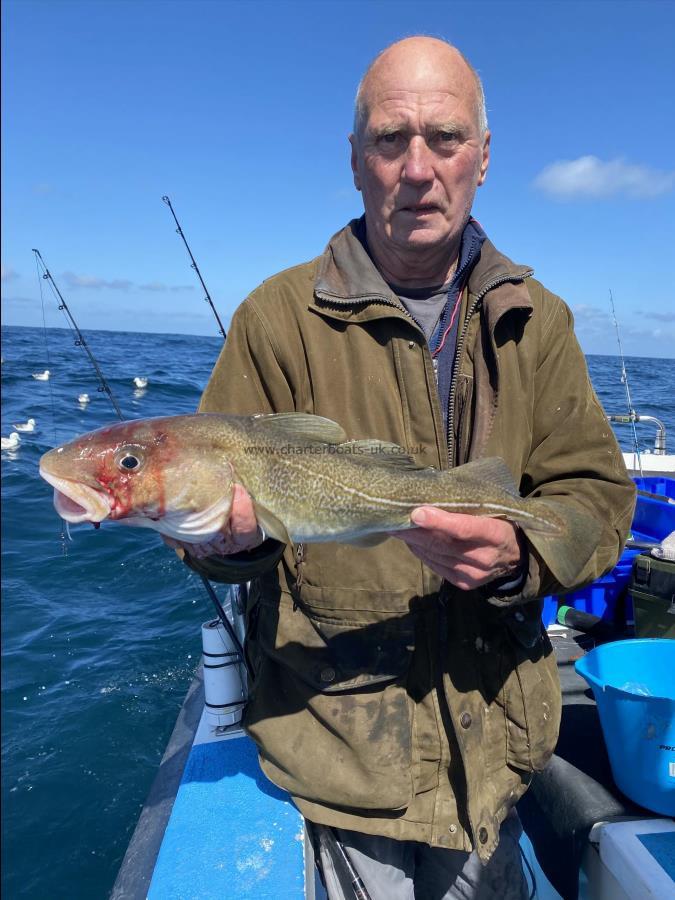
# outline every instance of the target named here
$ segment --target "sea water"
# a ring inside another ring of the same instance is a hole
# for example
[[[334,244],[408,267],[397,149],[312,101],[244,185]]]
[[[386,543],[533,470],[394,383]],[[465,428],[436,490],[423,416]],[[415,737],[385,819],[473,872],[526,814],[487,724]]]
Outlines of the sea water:
[[[8,436],[14,424],[36,418],[36,431],[22,434],[19,450],[2,453],[2,600],[3,650],[2,707],[3,897],[42,900],[94,900],[107,897],[200,655],[200,624],[214,615],[201,583],[151,531],[114,526],[72,526],[72,543],[61,537],[61,523],[52,506],[52,490],[38,475],[39,457],[48,449],[79,434],[117,419],[106,394],[98,391],[91,366],[67,329],[2,328],[2,436]],[[221,347],[220,338],[89,331],[85,336],[126,418],[193,412]],[[663,418],[675,450],[675,360],[629,359],[627,365],[633,399],[638,412]],[[627,404],[616,357],[588,357],[589,369],[598,394],[607,412],[625,413]],[[638,426],[641,443],[653,446],[654,428]],[[617,431],[624,449],[631,449],[632,431],[625,427]],[[133,376],[148,377],[147,389],[135,389]],[[30,375],[49,368],[49,381],[35,381]],[[89,404],[78,404],[80,393],[89,393]]]

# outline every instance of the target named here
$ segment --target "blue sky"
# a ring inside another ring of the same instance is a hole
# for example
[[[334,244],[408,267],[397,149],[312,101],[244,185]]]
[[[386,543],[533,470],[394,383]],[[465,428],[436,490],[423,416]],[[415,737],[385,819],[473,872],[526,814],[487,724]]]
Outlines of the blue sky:
[[[162,196],[169,194],[218,310],[225,323],[246,294],[269,274],[317,255],[334,232],[362,209],[351,182],[348,141],[355,88],[366,65],[383,46],[410,33],[425,33],[447,38],[461,48],[483,76],[493,140],[491,168],[473,209],[495,244],[515,261],[533,266],[538,277],[571,305],[585,352],[614,354],[617,348],[607,296],[613,290],[625,353],[648,356],[675,356],[675,127],[673,119],[675,4],[668,2],[378,2],[272,2],[209,0],[3,0],[3,84],[2,313],[6,324],[41,325],[40,289],[31,247],[39,248],[81,328],[218,334]],[[49,293],[45,293],[48,325],[65,325]]]

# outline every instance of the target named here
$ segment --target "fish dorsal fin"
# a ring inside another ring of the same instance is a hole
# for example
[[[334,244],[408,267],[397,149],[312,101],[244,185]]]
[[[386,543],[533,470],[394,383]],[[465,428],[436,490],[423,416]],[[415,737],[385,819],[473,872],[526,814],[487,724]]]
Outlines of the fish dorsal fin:
[[[302,413],[279,413],[277,414],[264,414],[252,417],[254,421],[288,439],[313,443],[341,444],[346,441],[347,436],[342,427],[330,419],[320,416]]]
[[[469,462],[450,470],[457,477],[465,476],[475,480],[487,481],[516,497],[521,497],[511,472],[504,460],[499,457],[490,457]]]
[[[400,468],[419,470],[421,468],[412,456],[408,455],[405,450],[395,443],[371,439],[342,442],[335,450],[345,456],[363,464],[374,463]]]

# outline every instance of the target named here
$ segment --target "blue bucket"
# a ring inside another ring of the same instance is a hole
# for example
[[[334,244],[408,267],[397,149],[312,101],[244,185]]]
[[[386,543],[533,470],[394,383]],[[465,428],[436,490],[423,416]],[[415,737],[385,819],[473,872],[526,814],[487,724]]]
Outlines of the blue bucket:
[[[675,817],[675,639],[634,639],[605,644],[595,648],[575,664],[576,671],[591,685],[597,705],[614,779],[621,791],[633,801],[652,811]]]

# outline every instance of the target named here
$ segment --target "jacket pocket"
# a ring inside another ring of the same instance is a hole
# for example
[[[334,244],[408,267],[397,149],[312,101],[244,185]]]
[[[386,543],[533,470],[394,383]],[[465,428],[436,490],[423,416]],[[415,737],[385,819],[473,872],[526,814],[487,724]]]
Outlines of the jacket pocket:
[[[489,699],[502,714],[490,717],[500,733],[495,733],[491,742],[493,749],[501,748],[502,762],[520,771],[531,772],[543,770],[554,750],[558,737],[562,702],[556,662],[548,637],[542,634],[532,646],[525,646],[507,630],[501,648],[488,663],[486,683]]]
[[[257,660],[253,688],[245,716],[245,728],[259,746],[263,770],[274,783],[298,797],[337,807],[388,810],[404,809],[409,803],[413,794],[411,737],[412,703],[405,686],[413,648],[414,625],[412,615],[381,619],[372,614],[353,615],[348,621],[296,605],[288,594],[282,593],[279,603],[260,603],[252,657]]]
[[[508,645],[509,652],[508,656],[513,667],[505,682],[505,694],[507,725],[508,762],[515,767],[532,771],[542,771],[553,753],[558,738],[562,703],[556,660],[548,636],[543,634],[533,646],[525,646],[509,633]]]

